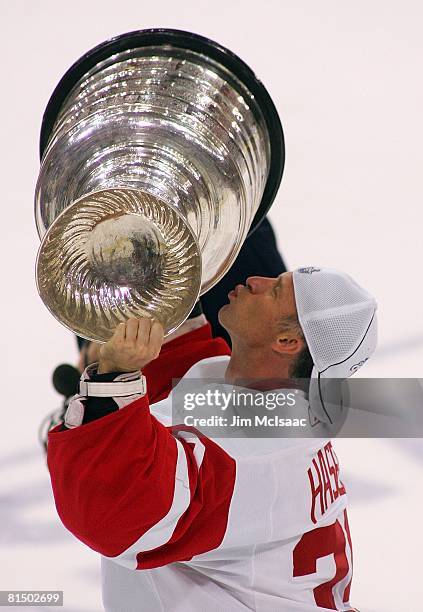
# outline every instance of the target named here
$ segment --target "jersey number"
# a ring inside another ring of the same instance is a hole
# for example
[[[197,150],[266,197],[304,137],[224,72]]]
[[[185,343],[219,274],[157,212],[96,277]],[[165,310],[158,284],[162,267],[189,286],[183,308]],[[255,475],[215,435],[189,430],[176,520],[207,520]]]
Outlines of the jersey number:
[[[347,576],[349,569],[348,559],[346,553],[346,540],[343,528],[338,520],[334,524],[312,530],[304,534],[294,549],[293,554],[293,577],[312,575],[317,572],[317,559],[333,554],[336,567],[336,573],[330,581],[319,585],[313,590],[315,601],[318,606],[336,610],[336,606],[333,593],[333,587]],[[351,541],[346,510],[344,510],[344,518],[345,530],[351,551]],[[349,600],[351,580],[344,590],[342,601],[346,604]]]

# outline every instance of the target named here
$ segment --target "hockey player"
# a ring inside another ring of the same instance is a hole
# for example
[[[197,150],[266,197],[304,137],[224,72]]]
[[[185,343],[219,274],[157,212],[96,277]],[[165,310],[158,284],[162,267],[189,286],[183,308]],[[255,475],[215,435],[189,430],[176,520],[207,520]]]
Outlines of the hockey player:
[[[150,407],[144,376],[159,354],[164,339],[161,324],[147,319],[132,319],[118,327],[112,339],[101,348],[99,363],[89,367],[82,376],[79,395],[70,402],[64,423],[49,433],[48,461],[57,508],[63,523],[75,536],[102,555],[104,609],[111,612],[160,611],[180,612],[217,611],[304,612],[352,609],[349,600],[352,571],[352,552],[346,509],[346,494],[337,457],[330,440],[297,438],[251,439],[230,438],[211,440],[189,426],[172,427],[171,406],[173,393]],[[376,344],[376,303],[372,297],[345,274],[330,269],[304,268],[272,278],[252,277],[229,293],[229,303],[222,308],[218,317],[232,339],[232,354],[200,359],[183,378],[220,378],[230,385],[239,380],[286,379],[300,375],[311,358],[313,380],[349,376],[371,356]],[[300,394],[298,411],[309,407],[307,397]],[[179,338],[181,343],[189,341],[190,331]]]

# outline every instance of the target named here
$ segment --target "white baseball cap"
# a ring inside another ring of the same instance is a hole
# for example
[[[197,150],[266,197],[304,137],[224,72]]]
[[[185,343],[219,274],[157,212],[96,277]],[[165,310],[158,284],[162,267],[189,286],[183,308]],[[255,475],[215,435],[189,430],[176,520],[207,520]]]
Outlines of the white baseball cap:
[[[323,410],[318,410],[319,418],[326,419],[328,415],[323,402],[321,380],[325,378],[346,379],[357,371],[372,356],[377,344],[377,319],[376,314],[377,304],[375,298],[345,273],[331,268],[303,267],[293,271],[293,283],[299,322],[313,360],[312,380],[318,379],[313,394],[313,382],[311,382],[309,396],[314,395],[320,400]]]

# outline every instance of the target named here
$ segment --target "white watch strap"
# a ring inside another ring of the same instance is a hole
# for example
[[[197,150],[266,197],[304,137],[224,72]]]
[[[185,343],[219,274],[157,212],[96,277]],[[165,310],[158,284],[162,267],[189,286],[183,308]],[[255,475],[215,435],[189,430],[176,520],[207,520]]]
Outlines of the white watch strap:
[[[142,374],[137,380],[122,382],[123,381],[105,382],[79,381],[79,395],[85,397],[122,397],[134,395],[136,394],[145,395],[146,391],[146,382],[145,378]]]

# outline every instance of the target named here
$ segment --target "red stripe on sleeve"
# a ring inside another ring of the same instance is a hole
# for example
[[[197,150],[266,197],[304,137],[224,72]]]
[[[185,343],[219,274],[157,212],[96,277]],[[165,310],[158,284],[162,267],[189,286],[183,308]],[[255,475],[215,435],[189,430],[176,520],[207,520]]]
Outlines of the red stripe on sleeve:
[[[137,557],[138,565],[137,569],[147,569],[156,568],[177,561],[185,561],[190,559],[194,556],[217,548],[221,543],[226,531],[230,505],[235,484],[236,463],[221,447],[192,428],[178,427],[179,431],[183,430],[197,433],[205,447],[205,452],[202,464],[199,471],[193,453],[194,445],[181,439],[188,459],[191,500],[189,507],[180,519],[170,540],[165,544],[151,551],[139,553]]]
[[[169,513],[174,498],[177,448],[172,429],[164,426],[151,415],[148,408],[148,398],[145,396],[120,410],[97,420],[67,431],[52,430],[49,435],[48,462],[57,510],[64,525],[79,539],[93,549],[106,556],[113,557],[120,555]],[[225,451],[212,441],[198,434],[206,450],[199,470],[194,453],[194,445],[178,436],[186,455],[188,468],[190,505],[178,520],[168,542],[151,551],[137,554],[138,568],[158,567],[176,561],[185,560],[219,546],[225,534],[229,509],[235,483],[235,462]],[[191,428],[179,428],[185,431],[196,431]]]

